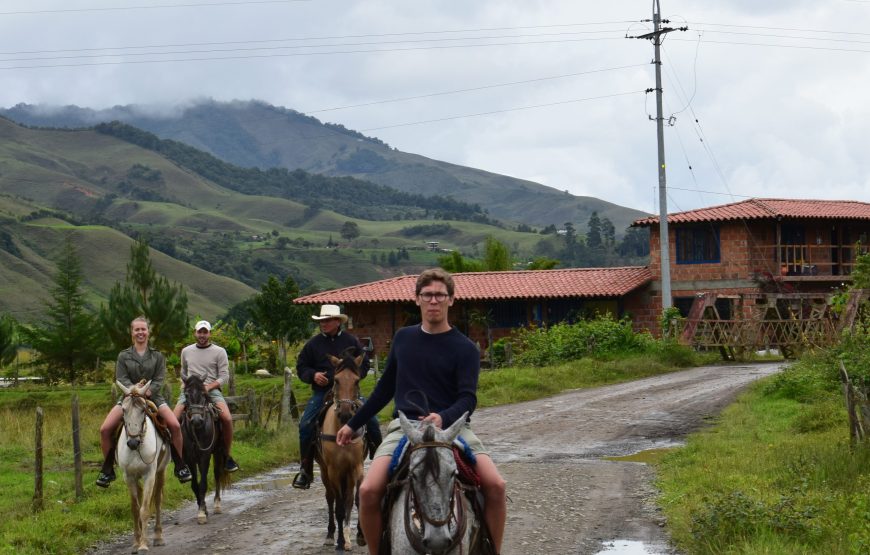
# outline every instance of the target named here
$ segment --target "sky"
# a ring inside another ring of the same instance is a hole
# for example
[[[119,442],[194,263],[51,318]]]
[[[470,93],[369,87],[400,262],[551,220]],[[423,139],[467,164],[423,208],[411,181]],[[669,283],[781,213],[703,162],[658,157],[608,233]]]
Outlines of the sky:
[[[97,109],[132,103],[166,113],[197,100],[262,100],[375,136],[399,150],[533,181],[577,195],[590,196],[651,213],[659,212],[655,82],[654,47],[650,40],[631,38],[651,31],[654,1],[500,0],[160,0],[0,0],[0,104],[75,105]],[[870,0],[695,0],[661,0],[661,15],[675,31],[664,35],[661,60],[668,212],[742,201],[750,197],[855,200],[870,202],[870,13]]]

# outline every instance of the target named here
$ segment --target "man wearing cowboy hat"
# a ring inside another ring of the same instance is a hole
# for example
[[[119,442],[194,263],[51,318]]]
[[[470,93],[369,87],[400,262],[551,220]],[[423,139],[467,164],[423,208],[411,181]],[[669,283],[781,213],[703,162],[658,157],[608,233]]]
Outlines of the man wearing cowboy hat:
[[[292,486],[299,489],[309,489],[313,477],[314,441],[318,417],[326,395],[333,385],[333,366],[326,355],[341,356],[347,349],[351,349],[352,356],[358,356],[363,350],[359,340],[353,335],[342,329],[342,324],[347,323],[348,315],[342,314],[338,305],[321,305],[320,314],[311,317],[319,323],[320,332],[306,342],[298,356],[296,366],[299,379],[312,385],[312,395],[307,404],[299,423],[300,471],[294,478]],[[370,457],[381,442],[382,437],[376,416],[367,423],[367,440]],[[361,366],[362,377],[368,373],[369,362],[366,356]]]

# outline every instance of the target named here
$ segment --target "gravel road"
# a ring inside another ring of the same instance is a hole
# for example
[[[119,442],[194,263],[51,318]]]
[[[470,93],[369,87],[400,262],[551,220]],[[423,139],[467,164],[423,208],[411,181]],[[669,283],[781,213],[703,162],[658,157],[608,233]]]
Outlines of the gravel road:
[[[543,553],[640,555],[676,553],[668,544],[663,518],[655,506],[654,470],[640,463],[604,460],[649,449],[678,445],[686,435],[702,426],[723,409],[746,384],[780,370],[782,364],[768,364],[707,366],[622,384],[567,392],[549,398],[507,406],[478,410],[473,417],[474,429],[487,445],[508,483],[508,521],[503,555],[534,555]],[[195,505],[191,504],[164,516],[165,547],[152,548],[153,555],[174,554],[207,555],[229,553],[304,555],[336,553],[331,545],[325,545],[326,513],[323,489],[318,480],[310,490],[302,491],[289,487],[295,466],[252,477],[238,476],[236,484],[223,496],[224,515],[211,515],[208,525],[197,525]],[[129,535],[91,550],[90,555],[100,555],[129,552]],[[355,553],[365,553],[365,548],[355,547]]]

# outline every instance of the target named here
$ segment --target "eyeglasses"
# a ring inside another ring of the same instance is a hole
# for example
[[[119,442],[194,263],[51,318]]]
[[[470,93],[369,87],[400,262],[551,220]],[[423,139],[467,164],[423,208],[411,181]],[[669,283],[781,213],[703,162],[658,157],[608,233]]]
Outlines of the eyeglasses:
[[[440,303],[446,300],[450,296],[446,293],[440,292],[433,293],[429,292],[419,293],[419,297],[425,302],[431,302],[433,299]]]

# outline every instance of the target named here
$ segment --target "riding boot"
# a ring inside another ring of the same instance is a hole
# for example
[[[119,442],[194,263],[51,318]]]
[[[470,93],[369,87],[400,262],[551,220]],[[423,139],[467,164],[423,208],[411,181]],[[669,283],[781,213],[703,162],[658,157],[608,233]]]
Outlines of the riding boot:
[[[368,422],[365,436],[369,460],[372,460],[377,449],[382,442],[383,438],[379,425],[376,420]]]
[[[308,489],[313,479],[313,446],[311,440],[303,442],[300,448],[301,461],[300,464],[300,470],[293,479],[292,487],[299,489]]]
[[[101,470],[96,481],[96,485],[100,487],[107,488],[111,482],[115,480],[116,476],[114,470],[114,465],[116,446],[113,444],[110,448],[103,462]]]
[[[179,482],[184,483],[188,482],[192,480],[192,475],[188,467],[170,440],[169,444],[170,454],[174,467],[174,475],[178,478]]]

